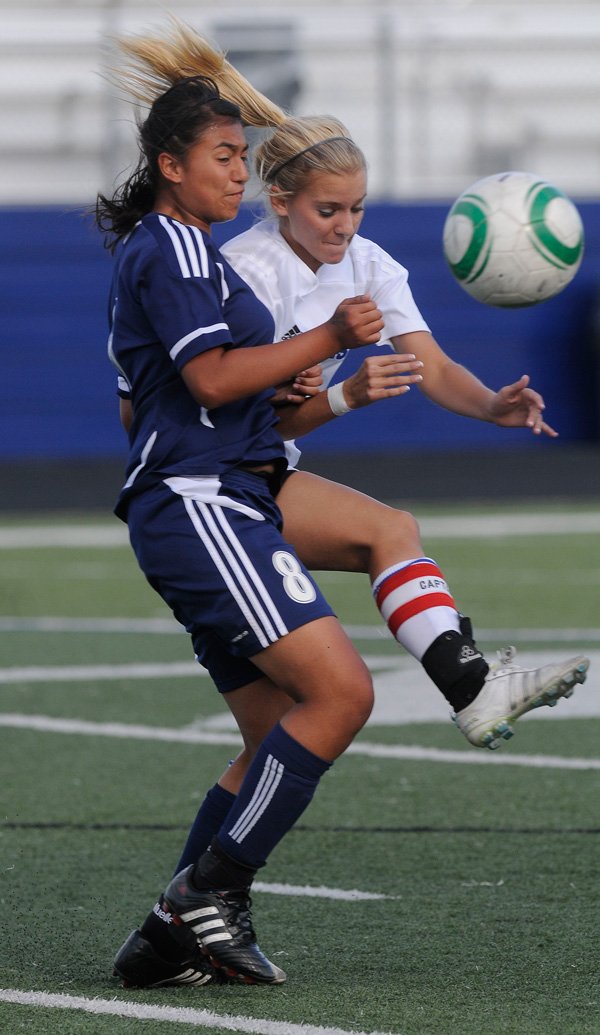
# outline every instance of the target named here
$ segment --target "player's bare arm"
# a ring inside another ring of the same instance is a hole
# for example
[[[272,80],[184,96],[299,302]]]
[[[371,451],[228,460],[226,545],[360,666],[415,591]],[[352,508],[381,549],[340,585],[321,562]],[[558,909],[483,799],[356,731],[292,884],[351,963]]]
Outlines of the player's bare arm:
[[[468,369],[452,360],[429,333],[420,331],[392,338],[393,347],[397,352],[412,350],[423,362],[423,380],[420,387],[424,394],[432,401],[454,413],[505,427],[523,427],[531,429],[534,434],[544,433],[550,437],[557,437],[557,432],[543,420],[544,403],[541,395],[529,387],[529,377],[525,375],[513,384],[505,387],[496,392],[486,386]]]
[[[419,384],[422,379],[422,362],[412,354],[402,355],[385,354],[366,358],[357,372],[339,386],[345,405],[352,410],[407,393],[413,383]],[[280,418],[279,431],[285,439],[299,437],[321,426],[336,416],[326,392],[319,392],[317,396],[304,401],[302,407],[291,405],[278,407],[277,411]]]
[[[211,409],[256,393],[295,376],[300,369],[308,368],[333,355],[341,348],[357,348],[378,342],[383,325],[380,311],[372,300],[365,296],[342,300],[328,321],[316,328],[282,342],[267,344],[248,350],[232,350],[216,347],[196,356],[183,367],[182,376],[190,393],[202,406]]]

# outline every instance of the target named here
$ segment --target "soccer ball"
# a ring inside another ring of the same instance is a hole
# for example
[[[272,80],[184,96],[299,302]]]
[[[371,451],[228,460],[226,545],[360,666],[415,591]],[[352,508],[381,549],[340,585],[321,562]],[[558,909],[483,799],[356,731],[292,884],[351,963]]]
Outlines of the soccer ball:
[[[451,271],[463,289],[480,302],[497,307],[516,307],[531,306],[555,296],[573,279],[581,263],[584,244],[583,226],[578,211],[570,199],[552,185],[529,173],[508,171],[480,179],[458,197],[448,213],[443,230],[443,251]]]

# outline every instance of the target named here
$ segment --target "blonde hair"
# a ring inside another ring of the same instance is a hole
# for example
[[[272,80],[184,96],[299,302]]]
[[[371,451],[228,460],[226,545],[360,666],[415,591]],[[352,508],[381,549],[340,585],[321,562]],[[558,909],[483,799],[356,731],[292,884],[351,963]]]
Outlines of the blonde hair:
[[[256,173],[268,195],[275,190],[292,195],[303,189],[312,172],[345,173],[367,168],[363,154],[341,122],[330,116],[290,116],[256,89],[227,59],[225,54],[176,17],[170,16],[171,28],[159,35],[141,35],[116,38],[116,44],[128,60],[128,65],[112,77],[138,101],[152,103],[162,93],[186,77],[207,76],[216,84],[221,97],[239,106],[243,123],[251,127],[273,128],[274,132],[257,146],[254,158]]]
[[[184,78],[201,75],[210,78],[216,85],[221,97],[237,105],[240,109],[243,122],[248,126],[265,127],[277,126],[286,119],[285,112],[252,86],[246,78],[234,68],[226,58],[225,53],[217,49],[192,29],[174,16],[170,16],[171,28],[159,35],[138,35],[116,38],[114,42],[129,62],[124,68],[112,73],[113,80],[137,100],[151,104],[158,96]]]
[[[257,146],[254,158],[257,175],[270,195],[274,187],[280,193],[294,195],[304,188],[308,177],[315,172],[341,174],[366,169],[366,160],[361,150],[353,140],[345,126],[336,118],[329,116],[289,116],[275,129],[274,133]]]

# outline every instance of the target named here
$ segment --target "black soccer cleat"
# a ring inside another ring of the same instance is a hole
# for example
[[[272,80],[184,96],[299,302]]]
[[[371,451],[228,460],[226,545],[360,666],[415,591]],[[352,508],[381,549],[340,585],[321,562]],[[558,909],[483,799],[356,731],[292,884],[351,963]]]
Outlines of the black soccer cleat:
[[[202,953],[199,948],[192,951],[188,958],[180,961],[166,960],[160,957],[150,942],[142,936],[139,930],[135,930],[129,936],[117,954],[114,963],[114,974],[122,979],[124,987],[148,988],[177,985],[198,986],[224,983],[221,974],[213,968],[207,956]]]
[[[195,866],[191,865],[174,877],[165,892],[163,898],[165,906],[173,916],[173,924],[183,925],[194,933],[199,947],[208,953],[211,963],[227,978],[235,978],[249,984],[282,984],[286,979],[285,972],[267,959],[258,946],[251,918],[251,901],[248,889],[198,890],[190,880]]]

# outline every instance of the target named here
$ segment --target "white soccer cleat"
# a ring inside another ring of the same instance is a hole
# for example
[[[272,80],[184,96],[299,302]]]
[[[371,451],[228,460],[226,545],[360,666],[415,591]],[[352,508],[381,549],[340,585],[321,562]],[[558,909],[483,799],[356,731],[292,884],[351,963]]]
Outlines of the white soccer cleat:
[[[514,734],[510,723],[533,709],[546,705],[553,707],[561,697],[571,697],[577,684],[585,681],[590,662],[588,658],[581,656],[574,657],[560,664],[550,664],[537,669],[523,669],[514,664],[515,647],[508,647],[498,652],[499,660],[491,665],[483,687],[473,702],[453,716],[453,720],[469,741],[475,746],[495,749],[501,746],[501,741],[509,739]]]

